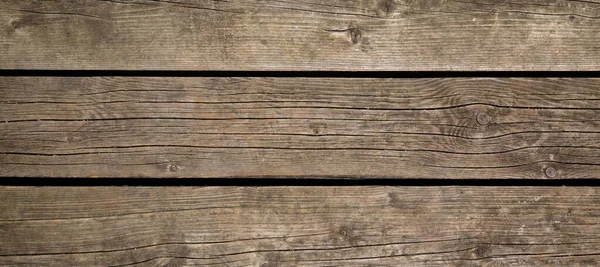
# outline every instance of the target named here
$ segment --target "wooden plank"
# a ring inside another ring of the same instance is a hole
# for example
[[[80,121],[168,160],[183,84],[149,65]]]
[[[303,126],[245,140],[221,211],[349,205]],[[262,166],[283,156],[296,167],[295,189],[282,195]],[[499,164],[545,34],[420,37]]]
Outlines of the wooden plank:
[[[596,188],[536,187],[264,187],[260,188],[226,187],[164,187],[146,188],[124,187],[1,187],[0,193],[3,197],[0,207],[0,259],[1,265],[58,266],[378,266],[596,266],[600,263],[600,194]]]
[[[475,0],[343,0],[321,1],[239,0],[225,1],[193,0],[117,0],[37,1],[5,0],[0,3],[0,69],[52,69],[203,70],[369,70],[403,71],[458,70],[538,71],[567,70],[571,71],[600,70],[600,2],[576,0],[531,0],[509,1]]]
[[[388,79],[284,78],[163,78],[141,77],[1,77],[0,85],[0,176],[57,177],[199,177],[218,178],[241,177],[404,178],[500,178],[566,179],[575,178],[600,178],[600,108],[600,84],[598,79],[515,79],[501,78]]]

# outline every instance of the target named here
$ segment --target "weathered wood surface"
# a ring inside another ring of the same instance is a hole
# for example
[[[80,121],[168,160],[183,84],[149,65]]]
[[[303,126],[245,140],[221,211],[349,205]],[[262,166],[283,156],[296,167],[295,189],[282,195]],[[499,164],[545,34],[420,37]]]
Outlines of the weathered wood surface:
[[[411,71],[426,70],[600,70],[600,2],[579,0],[529,0],[507,1],[477,0],[344,0],[322,1],[311,0],[289,1],[270,0],[230,1],[188,0],[108,0],[40,1],[0,0],[0,69],[51,69],[206,70],[396,70]]]
[[[507,79],[477,78],[419,79],[231,78],[74,77],[73,77],[1,77],[0,83],[0,176],[59,177],[237,177],[408,178],[538,178],[543,179],[600,178],[600,110],[600,84],[598,79]]]
[[[139,188],[131,187],[62,187],[58,188],[2,187],[0,191],[0,264],[16,266],[343,266],[597,266],[600,262],[600,195],[597,188],[535,187],[266,187],[261,188],[215,187],[202,188],[178,187]]]

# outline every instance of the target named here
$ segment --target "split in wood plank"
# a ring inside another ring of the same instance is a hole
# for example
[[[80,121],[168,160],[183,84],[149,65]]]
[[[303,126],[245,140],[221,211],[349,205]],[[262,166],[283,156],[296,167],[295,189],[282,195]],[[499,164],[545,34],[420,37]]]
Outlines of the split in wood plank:
[[[125,0],[33,1],[5,0],[0,2],[0,69],[51,69],[196,70],[372,70],[413,71],[449,70],[546,71],[556,70],[577,71],[600,70],[600,2],[573,0],[531,0],[509,1],[477,0],[339,0],[323,1],[307,0],[291,1],[263,0],[259,1]]]
[[[0,265],[61,266],[399,266],[597,266],[600,262],[600,195],[597,188],[541,187],[267,187],[259,188],[229,187],[157,187],[153,188],[119,187],[0,187]]]
[[[600,83],[598,79],[515,79],[501,78],[392,79],[256,78],[164,78],[142,77],[1,77],[0,83],[0,177],[177,177],[240,178],[263,177],[382,178],[499,178],[567,179],[574,178],[600,178]]]

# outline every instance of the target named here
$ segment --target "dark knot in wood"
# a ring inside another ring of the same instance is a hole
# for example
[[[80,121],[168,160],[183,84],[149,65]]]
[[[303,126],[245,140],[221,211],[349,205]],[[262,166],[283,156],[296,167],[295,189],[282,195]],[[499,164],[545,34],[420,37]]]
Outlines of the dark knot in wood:
[[[360,29],[356,28],[349,28],[348,31],[348,36],[350,40],[353,44],[357,44],[361,42],[362,38],[362,32]]]
[[[545,172],[545,175],[549,178],[553,178],[557,176],[557,174],[558,174],[556,169],[552,167],[547,167],[544,172]]]
[[[393,13],[396,9],[396,3],[392,0],[380,0],[378,4],[378,9],[382,12],[386,14],[388,14]]]

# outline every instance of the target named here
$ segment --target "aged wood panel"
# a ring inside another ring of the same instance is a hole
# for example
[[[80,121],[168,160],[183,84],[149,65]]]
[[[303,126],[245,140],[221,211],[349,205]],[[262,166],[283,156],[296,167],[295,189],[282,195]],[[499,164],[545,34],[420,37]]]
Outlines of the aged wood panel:
[[[433,79],[245,78],[67,77],[1,77],[0,85],[0,176],[59,177],[307,177],[338,178],[514,178],[559,179],[600,177],[600,110],[600,84],[598,79],[455,78]]]
[[[475,0],[343,0],[321,1],[240,0],[224,1],[194,0],[109,0],[37,1],[3,0],[0,4],[0,69],[76,69],[179,70],[392,70],[396,71],[443,70],[574,70],[600,70],[600,2],[577,0],[531,0],[509,1]]]
[[[600,262],[600,195],[597,188],[535,187],[274,187],[252,188],[230,187],[163,187],[147,188],[125,187],[63,187],[57,188],[1,187],[0,211],[0,265],[59,266],[376,266],[597,266]]]

